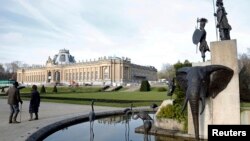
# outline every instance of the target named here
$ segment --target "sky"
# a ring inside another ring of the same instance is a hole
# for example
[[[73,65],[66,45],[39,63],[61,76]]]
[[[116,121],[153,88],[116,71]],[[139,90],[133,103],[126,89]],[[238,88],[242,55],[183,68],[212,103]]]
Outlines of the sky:
[[[66,49],[70,50],[70,54],[74,56],[77,62],[84,60],[91,60],[106,56],[126,57],[130,58],[132,63],[140,65],[153,66],[161,71],[163,64],[173,64],[179,61],[189,60],[191,62],[202,62],[200,51],[196,51],[196,46],[192,41],[192,36],[197,24],[195,19],[203,17],[208,19],[205,29],[207,33],[207,39],[208,45],[212,42],[217,41],[216,36],[214,13],[213,0],[112,0],[0,0],[0,64],[9,63],[13,61],[19,61],[30,65],[35,64],[44,65],[49,56],[52,58],[61,49]],[[228,14],[227,17],[232,29],[230,33],[231,39],[236,39],[238,54],[245,53],[250,46],[250,31],[249,0],[224,0],[224,6]],[[206,52],[206,60],[210,59],[210,52]]]

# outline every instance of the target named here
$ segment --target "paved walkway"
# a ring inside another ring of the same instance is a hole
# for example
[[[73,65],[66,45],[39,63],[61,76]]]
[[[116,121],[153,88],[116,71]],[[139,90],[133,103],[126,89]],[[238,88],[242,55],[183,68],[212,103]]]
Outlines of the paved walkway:
[[[0,120],[1,118],[0,127],[0,141],[24,141],[30,135],[39,129],[48,125],[55,122],[68,118],[84,114],[88,114],[91,109],[91,107],[87,105],[81,105],[65,104],[53,103],[45,102],[41,102],[39,110],[39,120],[29,121],[28,122],[29,116],[28,109],[29,105],[29,101],[24,101],[23,105],[22,106],[21,119],[21,123],[17,124],[10,124],[8,123],[9,111],[9,106],[7,103],[7,99],[0,99]],[[96,112],[107,111],[116,110],[121,108],[105,107],[99,106],[95,106],[95,110]],[[18,122],[20,119],[20,112],[18,116]]]

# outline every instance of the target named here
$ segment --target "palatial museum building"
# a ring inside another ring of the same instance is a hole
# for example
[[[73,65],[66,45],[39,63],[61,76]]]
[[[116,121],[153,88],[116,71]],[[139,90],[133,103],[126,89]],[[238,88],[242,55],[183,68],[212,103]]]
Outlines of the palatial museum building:
[[[44,66],[38,66],[34,67],[22,68],[18,69],[17,74],[17,81],[24,84],[56,84],[54,83],[69,84],[76,83],[80,85],[84,84],[103,85],[125,85],[131,83],[140,83],[141,80],[156,81],[157,79],[157,69],[152,66],[144,66],[133,64],[129,58],[109,57],[101,57],[95,60],[84,61],[80,62],[76,62],[74,57],[69,53],[69,50],[61,49],[58,54],[54,55],[53,60],[49,57]]]

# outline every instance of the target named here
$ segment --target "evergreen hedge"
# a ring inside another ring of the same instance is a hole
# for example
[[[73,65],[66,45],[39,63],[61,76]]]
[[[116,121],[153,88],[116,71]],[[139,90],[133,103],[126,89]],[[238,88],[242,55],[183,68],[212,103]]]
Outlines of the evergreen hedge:
[[[40,90],[41,95],[42,94],[46,93],[46,90],[44,85],[43,84]]]
[[[56,93],[58,92],[57,89],[56,84],[53,88],[53,91],[51,92]]]
[[[150,91],[151,89],[150,85],[148,81],[149,80],[143,80],[141,83],[140,91]]]

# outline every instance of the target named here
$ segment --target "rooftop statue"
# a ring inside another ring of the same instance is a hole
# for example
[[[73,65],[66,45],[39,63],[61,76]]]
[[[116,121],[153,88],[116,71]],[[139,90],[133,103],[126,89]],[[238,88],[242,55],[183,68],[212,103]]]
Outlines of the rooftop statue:
[[[216,28],[218,28],[219,29],[220,37],[221,40],[230,40],[230,30],[232,29],[228,22],[227,16],[227,12],[226,12],[224,7],[223,4],[223,0],[217,0],[216,2],[217,10],[215,14],[214,12],[214,16],[217,17],[217,23]]]
[[[205,18],[200,18],[202,19],[197,19],[197,23],[201,23],[199,24],[199,28],[196,28],[193,34],[193,43],[197,45],[199,44],[199,49],[201,53],[201,57],[203,58],[203,62],[205,62],[205,55],[206,51],[210,51],[206,40],[206,33],[205,26],[207,22],[207,19]]]

